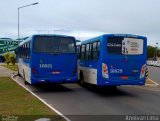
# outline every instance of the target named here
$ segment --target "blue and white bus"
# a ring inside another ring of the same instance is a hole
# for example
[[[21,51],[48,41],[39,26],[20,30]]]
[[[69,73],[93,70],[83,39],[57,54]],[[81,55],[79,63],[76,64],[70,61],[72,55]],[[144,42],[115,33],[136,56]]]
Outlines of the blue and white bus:
[[[17,50],[18,69],[18,73],[24,78],[25,82],[25,84],[35,84],[48,82],[49,83],[70,83],[77,82],[78,77],[77,68],[77,60],[76,43],[75,38],[70,36],[58,35],[46,35],[40,34],[38,35],[34,35],[30,37],[26,40],[21,43],[20,44]]]
[[[142,36],[133,35],[127,34],[106,34],[95,38],[84,41],[82,41],[81,46],[77,48],[79,59],[79,68],[78,66],[79,79],[81,84],[86,83],[102,86],[106,86],[133,85],[144,85],[145,83],[146,78],[145,74],[146,70],[147,42],[147,38]]]

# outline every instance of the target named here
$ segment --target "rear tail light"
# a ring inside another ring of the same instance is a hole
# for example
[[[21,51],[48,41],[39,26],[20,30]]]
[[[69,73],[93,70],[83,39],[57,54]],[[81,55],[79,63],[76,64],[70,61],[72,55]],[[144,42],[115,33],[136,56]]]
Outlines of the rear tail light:
[[[32,67],[32,71],[35,76],[37,73],[37,71],[35,67]]]
[[[140,78],[144,78],[145,77],[146,69],[146,64],[144,64],[141,69]]]
[[[127,76],[121,76],[121,79],[127,80],[129,77]]]
[[[109,77],[108,72],[108,68],[106,64],[104,63],[102,63],[102,75],[103,77],[108,79]]]
[[[56,70],[52,71],[52,74],[60,74],[60,71]]]

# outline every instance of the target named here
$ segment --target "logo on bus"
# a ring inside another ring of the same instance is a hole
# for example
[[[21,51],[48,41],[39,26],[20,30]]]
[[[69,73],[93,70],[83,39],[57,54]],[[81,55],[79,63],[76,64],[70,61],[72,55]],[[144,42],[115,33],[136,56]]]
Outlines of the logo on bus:
[[[52,64],[39,64],[39,67],[42,68],[52,68]]]

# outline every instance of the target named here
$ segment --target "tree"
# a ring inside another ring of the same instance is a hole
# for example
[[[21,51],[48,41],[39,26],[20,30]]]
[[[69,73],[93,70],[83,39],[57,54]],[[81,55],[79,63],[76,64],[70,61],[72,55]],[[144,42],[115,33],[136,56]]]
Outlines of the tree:
[[[160,57],[160,49],[158,49],[157,54],[158,57]]]
[[[10,57],[9,59],[10,55],[10,53],[8,52],[3,55],[5,59],[5,62],[8,66],[10,62]]]
[[[16,55],[14,53],[10,53],[8,52],[3,55],[6,61],[5,62],[8,66],[10,62],[11,63],[14,65],[15,65],[16,61]]]
[[[10,58],[10,63],[12,63],[12,65],[15,65],[16,61],[16,55],[14,53],[10,53],[9,60]]]
[[[154,58],[155,50],[155,48],[154,47],[149,45],[148,47],[147,45],[147,59],[152,58]]]
[[[160,57],[160,49],[156,48],[158,47],[149,46],[151,45],[147,46],[147,59],[151,58],[155,58],[155,52],[157,49],[157,56]]]

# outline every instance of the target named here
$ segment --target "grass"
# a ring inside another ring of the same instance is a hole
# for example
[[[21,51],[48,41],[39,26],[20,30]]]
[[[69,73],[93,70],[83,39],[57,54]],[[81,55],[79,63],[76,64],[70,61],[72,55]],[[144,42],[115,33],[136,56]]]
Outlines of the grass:
[[[2,64],[1,66],[5,67],[13,71],[17,71],[17,65],[12,65]]]
[[[2,118],[5,118],[5,115],[18,116],[18,120],[16,121],[31,121],[40,118],[44,117],[48,117],[55,121],[60,121],[65,120],[59,116],[49,108],[43,104],[43,103],[33,96],[27,91],[18,85],[9,77],[0,77],[0,113],[2,116]]]

